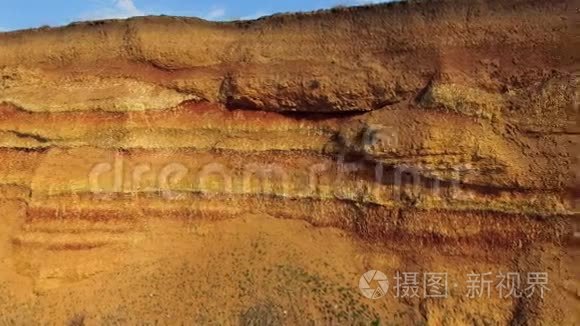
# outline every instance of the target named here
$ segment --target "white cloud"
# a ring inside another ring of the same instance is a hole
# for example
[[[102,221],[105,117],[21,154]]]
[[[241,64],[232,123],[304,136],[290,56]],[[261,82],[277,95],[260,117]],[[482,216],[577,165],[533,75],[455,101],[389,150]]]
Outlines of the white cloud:
[[[134,5],[133,0],[117,0],[116,5],[116,7],[124,13],[129,14],[127,15],[134,16],[143,15],[143,12],[136,8],[135,3]]]
[[[132,0],[110,0],[108,5],[104,7],[83,15],[80,18],[83,20],[94,20],[105,19],[122,18],[126,18],[134,16],[141,16],[146,14],[137,8]]]
[[[212,9],[209,12],[202,16],[203,19],[210,20],[218,20],[222,18],[226,15],[226,11],[225,8],[221,7],[216,7]]]

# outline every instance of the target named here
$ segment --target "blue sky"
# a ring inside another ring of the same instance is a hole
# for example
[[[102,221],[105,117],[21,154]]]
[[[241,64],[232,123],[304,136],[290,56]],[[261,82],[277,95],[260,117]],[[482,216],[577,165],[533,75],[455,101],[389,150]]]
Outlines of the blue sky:
[[[124,18],[143,15],[161,15],[195,16],[210,20],[251,19],[270,14],[282,12],[308,11],[325,8],[329,8],[339,5],[358,5],[381,1],[364,0],[213,0],[74,0],[0,0],[0,31],[5,31],[36,27],[45,25],[54,26],[65,25],[73,21],[92,20],[110,18]]]

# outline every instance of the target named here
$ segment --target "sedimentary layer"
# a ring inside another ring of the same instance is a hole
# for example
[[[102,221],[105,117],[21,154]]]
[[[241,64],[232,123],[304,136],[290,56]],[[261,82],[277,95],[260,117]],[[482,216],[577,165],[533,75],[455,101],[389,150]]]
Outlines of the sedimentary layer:
[[[578,321],[579,269],[574,228],[578,228],[578,160],[580,132],[577,101],[579,40],[573,36],[578,13],[571,1],[413,1],[300,14],[276,15],[253,21],[215,23],[184,17],[149,17],[78,23],[63,27],[0,33],[0,202],[8,221],[0,229],[0,286],[14,302],[37,303],[41,311],[0,302],[0,307],[14,322],[64,321],[79,301],[92,321],[106,323],[116,309],[94,297],[83,299],[81,294],[95,290],[124,297],[134,292],[125,322],[155,321],[162,314],[149,311],[143,293],[157,293],[156,303],[169,306],[182,323],[249,321],[257,315],[287,322],[370,323],[376,320],[434,324],[455,323],[573,323]],[[406,269],[427,272],[442,269],[461,280],[472,271],[550,272],[553,289],[544,297],[466,302],[458,286],[447,301],[387,299],[388,305],[366,302],[351,283],[367,270],[381,267],[391,274]],[[216,254],[226,266],[244,269],[244,274],[230,275],[223,294],[207,294],[220,286],[215,278],[202,285],[194,279],[216,273]],[[189,316],[184,307],[209,305],[224,314],[198,309]],[[178,288],[197,288],[195,299],[185,299]],[[247,289],[261,283],[264,290]],[[329,294],[316,292],[324,286]]]

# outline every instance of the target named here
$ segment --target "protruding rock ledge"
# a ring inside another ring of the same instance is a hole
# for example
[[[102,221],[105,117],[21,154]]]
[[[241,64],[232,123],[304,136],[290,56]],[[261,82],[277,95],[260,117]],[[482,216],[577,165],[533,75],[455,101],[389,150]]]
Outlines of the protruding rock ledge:
[[[169,107],[184,99],[204,100],[229,106],[280,111],[367,111],[414,99],[436,77],[452,84],[462,84],[461,93],[468,86],[474,89],[472,93],[509,92],[522,100],[537,96],[533,89],[536,82],[547,79],[552,72],[563,74],[577,59],[577,50],[562,56],[562,48],[568,47],[572,26],[566,0],[540,1],[459,0],[455,1],[413,1],[292,15],[279,15],[248,22],[212,23],[196,19],[165,17],[146,17],[75,24],[59,28],[0,33],[0,101],[8,101],[31,111],[62,111],[96,109],[116,111]],[[495,107],[468,108],[485,116],[494,115]]]

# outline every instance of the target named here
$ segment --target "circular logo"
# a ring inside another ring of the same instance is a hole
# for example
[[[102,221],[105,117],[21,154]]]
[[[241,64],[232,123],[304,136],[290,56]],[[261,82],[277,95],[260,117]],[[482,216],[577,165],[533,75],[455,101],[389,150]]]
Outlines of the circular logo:
[[[375,300],[375,299],[379,299],[386,295],[388,288],[388,281],[387,277],[383,272],[375,270],[369,270],[360,277],[359,283],[359,287],[363,295],[367,298]]]

